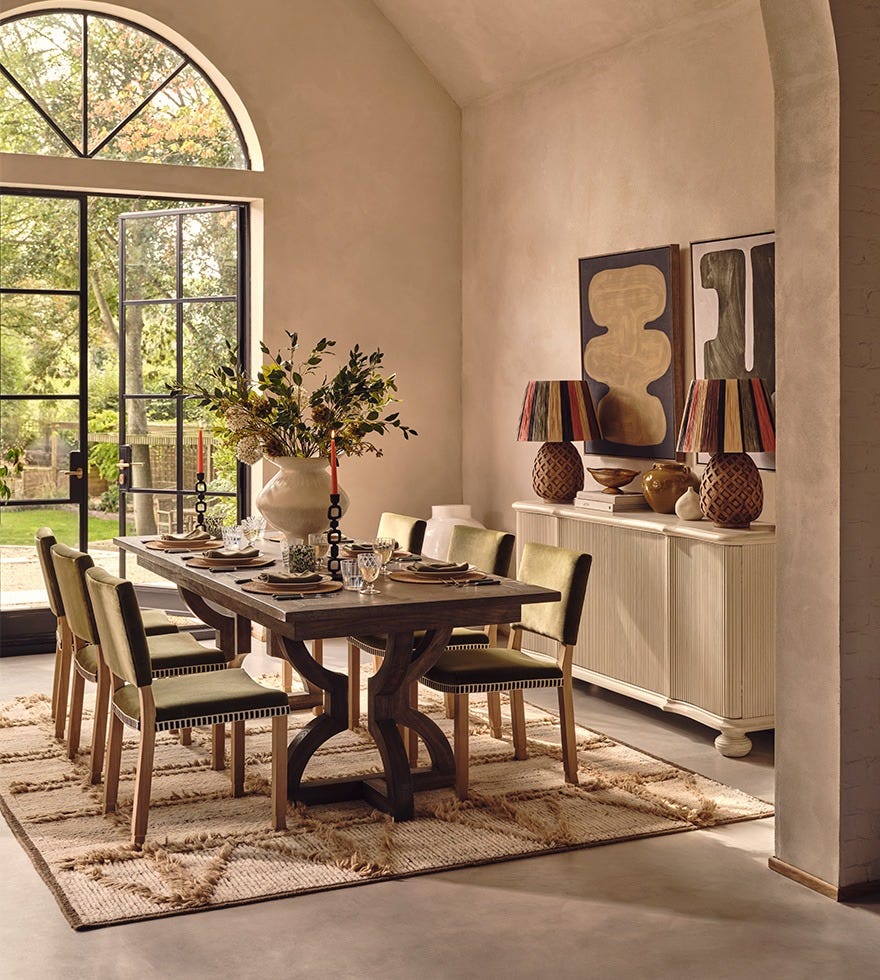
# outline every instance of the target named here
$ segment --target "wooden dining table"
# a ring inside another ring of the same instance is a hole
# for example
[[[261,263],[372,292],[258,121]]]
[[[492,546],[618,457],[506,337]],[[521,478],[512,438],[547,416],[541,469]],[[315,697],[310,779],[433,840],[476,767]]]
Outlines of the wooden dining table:
[[[293,735],[288,747],[288,798],[311,805],[361,798],[400,821],[414,816],[414,791],[453,785],[456,765],[447,737],[436,723],[410,703],[410,687],[434,665],[442,653],[454,627],[478,623],[516,622],[523,604],[560,600],[559,592],[505,578],[484,586],[397,582],[384,576],[377,584],[381,593],[371,596],[345,590],[293,600],[244,591],[242,579],[256,577],[261,568],[214,571],[190,566],[191,556],[148,548],[147,539],[139,536],[114,538],[116,544],[145,568],[176,584],[189,609],[216,632],[216,641],[231,663],[240,663],[250,650],[252,622],[268,629],[267,649],[272,655],[287,660],[304,681],[305,693],[291,695],[291,706],[296,709],[322,705],[324,710]],[[368,682],[367,724],[381,757],[383,774],[342,773],[331,779],[303,779],[308,763],[319,747],[348,727],[348,676],[322,665],[313,656],[305,641],[358,634],[383,634],[388,638],[381,666]],[[427,747],[431,765],[411,767],[400,727],[415,731]],[[265,556],[278,562],[272,570],[280,570],[280,544],[269,541],[261,547]],[[414,634],[422,629],[426,634],[414,645]]]

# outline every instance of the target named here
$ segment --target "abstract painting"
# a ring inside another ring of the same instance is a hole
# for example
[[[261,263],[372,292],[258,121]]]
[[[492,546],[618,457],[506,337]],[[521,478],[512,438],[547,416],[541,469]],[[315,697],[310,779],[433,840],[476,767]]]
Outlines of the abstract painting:
[[[775,235],[771,232],[721,240],[692,243],[693,301],[695,378],[762,378],[774,403],[775,399]],[[775,469],[775,454],[750,454],[761,469]]]
[[[585,452],[615,456],[675,459],[675,441],[683,403],[683,387],[678,245],[579,259],[582,364],[602,432],[602,438],[585,442]]]

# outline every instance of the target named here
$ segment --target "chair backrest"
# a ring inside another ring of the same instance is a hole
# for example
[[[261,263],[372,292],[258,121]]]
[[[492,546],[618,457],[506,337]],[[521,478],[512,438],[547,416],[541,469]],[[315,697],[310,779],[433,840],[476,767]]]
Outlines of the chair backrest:
[[[60,543],[55,543],[50,550],[53,564],[68,624],[73,634],[88,644],[98,643],[98,634],[91,603],[85,584],[85,572],[94,565],[91,556]]]
[[[56,539],[52,530],[47,527],[40,527],[35,534],[35,544],[48,597],[49,605],[53,614],[59,618],[65,615],[64,606],[51,554],[51,547],[56,544]]]
[[[482,570],[494,575],[507,576],[515,542],[515,536],[510,533],[463,525],[453,526],[448,548],[447,561],[467,562]]]
[[[146,687],[152,684],[152,672],[149,652],[141,614],[133,584],[129,581],[117,577],[98,567],[92,567],[86,573],[87,590],[91,598],[98,626],[102,653],[113,674],[138,687]]]
[[[421,554],[427,524],[426,520],[393,513],[387,512],[381,514],[376,537],[391,537],[397,541],[401,549],[417,554]]]
[[[576,644],[592,559],[591,555],[557,547],[529,542],[524,545],[517,578],[523,582],[559,591],[562,596],[561,601],[523,605],[520,622],[514,626],[551,638],[567,646]]]

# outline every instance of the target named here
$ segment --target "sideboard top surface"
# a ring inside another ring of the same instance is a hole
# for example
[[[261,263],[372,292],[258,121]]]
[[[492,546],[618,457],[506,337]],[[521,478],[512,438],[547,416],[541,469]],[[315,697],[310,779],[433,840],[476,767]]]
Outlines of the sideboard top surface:
[[[614,514],[566,504],[557,504],[536,499],[516,502],[512,505],[515,511],[618,526],[670,536],[681,537],[734,546],[768,544],[775,542],[775,524],[754,522],[749,529],[739,530],[718,528],[707,521],[685,521],[674,515],[658,514],[649,510]]]

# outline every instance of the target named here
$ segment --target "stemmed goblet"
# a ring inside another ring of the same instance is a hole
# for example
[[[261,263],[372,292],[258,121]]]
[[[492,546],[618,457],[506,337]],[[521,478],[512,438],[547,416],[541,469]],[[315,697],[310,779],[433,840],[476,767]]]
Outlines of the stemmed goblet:
[[[377,537],[373,542],[373,550],[381,558],[381,574],[386,575],[388,574],[387,566],[392,556],[396,542],[393,538],[387,537]]]
[[[310,533],[308,538],[309,544],[312,548],[315,556],[317,566],[322,568],[325,559],[329,551],[329,542],[327,536],[327,531]]]
[[[358,554],[357,559],[358,567],[361,573],[362,578],[367,585],[360,590],[361,594],[370,595],[380,594],[373,584],[378,577],[382,566],[382,561],[380,556],[375,552],[365,552]]]

